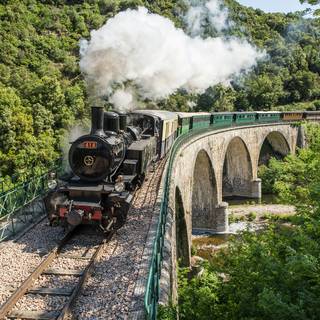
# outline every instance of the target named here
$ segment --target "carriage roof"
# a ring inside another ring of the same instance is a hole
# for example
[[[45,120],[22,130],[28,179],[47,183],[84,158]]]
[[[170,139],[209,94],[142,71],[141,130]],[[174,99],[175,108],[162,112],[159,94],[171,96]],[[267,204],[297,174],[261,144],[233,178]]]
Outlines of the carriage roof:
[[[144,114],[149,116],[161,118],[159,119],[163,120],[174,120],[178,118],[176,113],[168,111],[162,110],[135,110],[130,113],[137,114]]]
[[[282,112],[278,111],[254,111],[258,114],[279,114]]]
[[[181,118],[186,118],[194,116],[210,116],[211,114],[207,112],[176,112],[177,115]]]

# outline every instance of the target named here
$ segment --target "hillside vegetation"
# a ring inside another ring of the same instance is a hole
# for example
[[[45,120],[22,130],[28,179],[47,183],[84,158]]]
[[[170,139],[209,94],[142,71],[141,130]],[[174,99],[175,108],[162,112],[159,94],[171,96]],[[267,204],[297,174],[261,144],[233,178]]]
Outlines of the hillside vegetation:
[[[89,37],[90,30],[98,28],[119,11],[141,5],[145,6],[151,11],[169,17],[180,27],[184,27],[180,14],[187,8],[182,2],[170,0],[143,1],[139,0],[95,0],[77,1],[49,0],[45,1],[27,0],[19,1],[1,0],[0,6],[0,176],[26,173],[30,174],[32,168],[36,171],[50,166],[60,155],[62,138],[75,123],[83,121],[89,114],[87,103],[85,84],[79,70],[79,39]],[[235,23],[231,29],[225,32],[226,37],[232,35],[246,38],[268,53],[268,58],[260,63],[255,70],[245,78],[236,80],[231,87],[218,86],[208,89],[206,93],[200,96],[188,96],[182,91],[159,103],[162,108],[174,110],[188,110],[186,102],[192,99],[197,105],[196,110],[270,109],[278,106],[299,103],[299,107],[319,108],[320,90],[320,52],[319,48],[320,30],[320,23],[318,19],[304,21],[299,14],[266,14],[261,11],[243,7],[232,0],[226,0],[231,18]],[[207,25],[204,36],[217,35],[217,30]]]

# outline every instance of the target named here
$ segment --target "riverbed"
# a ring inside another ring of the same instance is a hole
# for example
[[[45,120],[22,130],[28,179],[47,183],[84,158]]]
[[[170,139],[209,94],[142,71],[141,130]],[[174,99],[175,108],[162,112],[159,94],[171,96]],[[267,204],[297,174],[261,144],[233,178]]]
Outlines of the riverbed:
[[[215,252],[221,249],[227,245],[228,240],[231,236],[235,238],[239,232],[246,230],[256,232],[266,228],[271,221],[277,219],[284,220],[288,219],[296,214],[296,208],[290,205],[274,204],[251,204],[248,203],[242,204],[231,205],[229,208],[229,233],[217,235],[207,234],[194,234],[192,239],[193,251],[195,255],[205,259],[211,260]]]

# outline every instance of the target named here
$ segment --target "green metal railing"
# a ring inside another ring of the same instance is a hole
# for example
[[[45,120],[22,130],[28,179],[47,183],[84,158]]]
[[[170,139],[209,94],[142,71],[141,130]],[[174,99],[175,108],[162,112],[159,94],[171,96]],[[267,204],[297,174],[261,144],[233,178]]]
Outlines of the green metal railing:
[[[40,169],[36,171],[32,169],[27,173],[16,174],[12,176],[10,176],[0,177],[0,196],[7,192],[17,188],[30,180],[34,177],[37,177],[42,175],[47,172],[47,169],[40,170]],[[61,163],[61,159],[60,161],[59,159],[53,167],[56,167],[58,163]]]
[[[37,199],[41,199],[48,191],[48,183],[50,178],[50,174],[53,172],[57,174],[60,168],[60,162],[57,162],[52,169],[51,169],[20,183],[10,184],[8,190],[0,193],[0,242],[16,233],[19,226],[23,225],[23,222],[26,222],[27,216],[30,212],[24,213],[24,209],[34,203]]]
[[[160,290],[161,264],[162,265],[164,241],[165,235],[165,229],[168,211],[168,204],[170,188],[170,182],[172,174],[172,167],[176,155],[181,146],[196,135],[204,133],[208,131],[217,130],[217,127],[208,127],[206,128],[199,128],[191,131],[178,137],[172,148],[169,156],[167,168],[165,173],[163,194],[161,204],[159,218],[156,235],[153,246],[153,250],[151,260],[144,301],[145,312],[147,319],[154,320],[157,318],[157,306],[159,298]]]

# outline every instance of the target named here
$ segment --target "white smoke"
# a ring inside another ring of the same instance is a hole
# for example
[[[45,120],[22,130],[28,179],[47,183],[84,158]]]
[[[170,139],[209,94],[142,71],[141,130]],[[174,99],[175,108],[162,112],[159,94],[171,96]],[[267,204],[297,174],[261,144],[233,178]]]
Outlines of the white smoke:
[[[185,3],[189,6],[189,10],[185,13],[184,20],[187,25],[187,30],[190,35],[194,37],[203,34],[204,28],[208,23],[213,27],[219,32],[225,29],[228,29],[232,23],[230,22],[227,8],[223,4],[222,0],[209,0],[211,1],[203,0],[185,0]]]
[[[65,173],[70,173],[72,172],[68,159],[69,152],[71,145],[71,143],[78,139],[80,137],[89,133],[89,128],[87,124],[82,123],[73,127],[68,131],[66,131],[62,139],[61,147],[62,155],[63,168]]]
[[[145,8],[141,7],[136,10],[129,10],[119,13],[99,29],[92,31],[90,41],[81,41],[81,57],[80,66],[82,71],[85,75],[90,88],[94,88],[94,95],[102,97],[111,97],[111,101],[119,107],[130,108],[134,100],[132,90],[138,98],[155,100],[165,98],[181,88],[193,93],[202,93],[210,86],[220,83],[228,83],[235,76],[250,69],[261,55],[248,42],[235,39],[226,40],[222,37],[202,39],[198,37],[193,38],[189,36],[181,29],[177,29],[169,19],[156,14],[151,14]]]
[[[110,103],[112,103],[115,107],[117,109],[121,111],[125,111],[129,109],[134,109],[135,105],[134,103],[135,103],[134,97],[132,92],[128,90],[122,89],[117,89],[112,95],[109,99]]]
[[[190,110],[194,110],[192,109],[196,106],[196,102],[192,101],[187,101],[186,103],[189,109]]]

